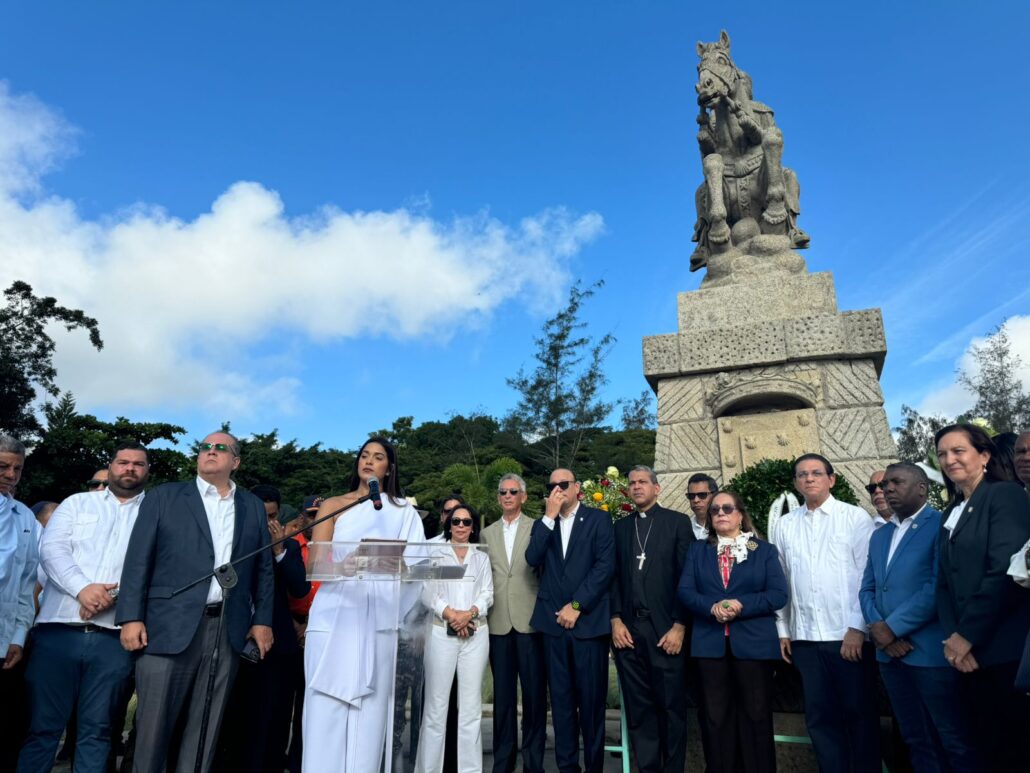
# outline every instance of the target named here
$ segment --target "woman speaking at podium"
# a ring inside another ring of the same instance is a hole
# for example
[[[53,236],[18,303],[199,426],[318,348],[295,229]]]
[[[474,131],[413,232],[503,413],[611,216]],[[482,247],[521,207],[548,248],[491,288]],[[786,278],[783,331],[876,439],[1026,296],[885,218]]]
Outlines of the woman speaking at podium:
[[[380,770],[387,742],[386,725],[393,690],[398,621],[403,617],[401,589],[397,581],[347,580],[323,583],[311,606],[306,637],[305,656],[306,687],[303,720],[303,773],[367,773]],[[425,541],[419,513],[401,496],[395,449],[385,438],[372,437],[360,448],[351,477],[349,493],[326,500],[317,512],[320,517],[369,494],[369,479],[381,480],[382,509],[376,510],[370,500],[314,527],[313,542],[356,542],[366,539]]]

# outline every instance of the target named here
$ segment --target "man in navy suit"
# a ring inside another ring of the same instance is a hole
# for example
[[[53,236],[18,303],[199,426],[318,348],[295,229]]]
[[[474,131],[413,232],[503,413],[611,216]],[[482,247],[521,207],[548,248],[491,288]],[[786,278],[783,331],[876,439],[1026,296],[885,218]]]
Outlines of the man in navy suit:
[[[217,667],[209,720],[205,733],[203,771],[211,769],[225,703],[248,637],[254,641],[262,658],[272,646],[274,576],[270,552],[266,550],[237,566],[238,581],[225,602],[225,624],[219,639],[217,633],[223,603],[221,588],[214,579],[198,583],[179,593],[175,592],[235,558],[270,544],[265,507],[256,496],[237,487],[230,477],[240,464],[239,442],[230,434],[218,431],[207,436],[200,445],[195,480],[161,485],[147,493],[132,531],[122,571],[115,623],[121,626],[121,642],[128,651],[143,651],[136,665],[138,704],[136,716],[137,737],[134,773],[162,773],[166,769],[173,733],[181,716],[185,721],[176,769],[180,773],[193,771],[200,740],[202,718],[212,654],[217,645]]]
[[[612,521],[608,514],[579,504],[580,485],[569,469],[557,469],[550,475],[544,517],[534,524],[525,556],[528,564],[540,571],[540,584],[531,624],[544,637],[555,741],[555,754],[560,773],[579,773],[579,737],[582,730],[585,769],[589,773],[599,773],[603,768],[604,724],[608,679],[608,653],[611,627],[608,589],[616,567]]]
[[[944,660],[941,643],[946,637],[937,615],[936,592],[938,569],[938,541],[941,513],[927,505],[929,482],[925,472],[916,465],[902,462],[887,467],[883,480],[885,499],[893,514],[887,523],[871,536],[868,560],[860,591],[860,602],[875,645],[880,671],[910,756],[921,771],[976,771],[977,761],[969,733],[971,725],[961,711],[959,673]]]

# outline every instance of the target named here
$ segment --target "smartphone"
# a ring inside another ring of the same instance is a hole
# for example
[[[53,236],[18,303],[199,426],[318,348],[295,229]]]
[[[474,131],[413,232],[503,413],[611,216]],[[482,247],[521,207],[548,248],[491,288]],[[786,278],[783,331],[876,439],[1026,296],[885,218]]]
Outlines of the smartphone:
[[[252,639],[248,639],[242,652],[241,653],[241,657],[253,663],[259,663],[261,660],[260,650],[256,642]]]

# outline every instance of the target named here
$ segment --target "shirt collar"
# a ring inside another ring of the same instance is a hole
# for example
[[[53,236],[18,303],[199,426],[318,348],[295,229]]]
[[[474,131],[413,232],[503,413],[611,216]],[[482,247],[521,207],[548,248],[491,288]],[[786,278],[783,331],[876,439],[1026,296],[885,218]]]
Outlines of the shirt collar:
[[[116,506],[128,505],[136,503],[142,500],[145,493],[146,492],[141,490],[136,496],[127,499],[123,502],[119,500],[117,496],[112,493],[108,487],[106,487],[100,492],[96,492],[106,501],[110,501]],[[203,490],[201,492],[203,495]]]
[[[917,511],[903,521],[900,520],[896,514],[892,514],[891,518],[889,522],[895,524],[896,526],[900,526],[904,523],[910,523],[915,521],[926,508],[928,503],[924,503]]]
[[[637,510],[636,513],[637,516],[643,518],[652,517],[655,515],[655,511],[658,506],[657,500],[652,506],[647,509],[643,511]]]
[[[502,527],[506,529],[514,528],[518,525],[522,515],[520,510],[516,517],[509,522],[509,521],[502,516]]]
[[[580,504],[578,501],[571,511],[566,515],[559,512],[559,517],[561,522],[564,522],[573,517],[577,514]]]
[[[813,510],[808,508],[807,502],[804,505],[806,513],[813,515],[820,512],[827,515],[831,513],[831,505],[837,501],[831,493],[826,500],[819,506]]]
[[[207,482],[198,475],[196,478],[196,482],[199,492],[202,497],[212,495],[220,499],[222,498],[216,486]],[[225,498],[230,498],[234,497],[236,489],[235,481],[230,479],[230,486],[229,491]]]

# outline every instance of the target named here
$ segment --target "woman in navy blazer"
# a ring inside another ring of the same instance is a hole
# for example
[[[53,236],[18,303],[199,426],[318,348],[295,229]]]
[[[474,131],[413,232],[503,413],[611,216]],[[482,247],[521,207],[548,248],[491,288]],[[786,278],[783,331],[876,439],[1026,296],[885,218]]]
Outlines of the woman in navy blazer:
[[[735,492],[723,491],[714,496],[709,511],[709,539],[691,544],[678,589],[679,599],[694,615],[690,654],[697,659],[701,680],[706,728],[711,742],[705,756],[709,772],[716,773],[775,771],[775,754],[771,705],[773,664],[781,658],[774,613],[787,603],[787,584],[775,546],[757,537],[741,498]]]

